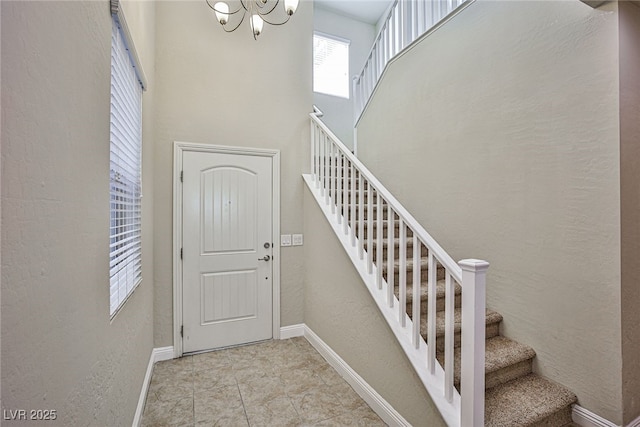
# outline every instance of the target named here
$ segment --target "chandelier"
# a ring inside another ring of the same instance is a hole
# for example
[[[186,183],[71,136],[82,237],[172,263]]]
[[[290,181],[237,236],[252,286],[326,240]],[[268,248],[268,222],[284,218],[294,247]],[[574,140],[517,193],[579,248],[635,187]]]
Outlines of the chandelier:
[[[229,5],[225,2],[219,1],[212,5],[210,0],[205,0],[207,4],[215,13],[217,20],[222,26],[225,32],[232,32],[239,28],[248,13],[250,17],[249,22],[254,39],[261,34],[265,22],[271,25],[282,25],[289,21],[290,17],[294,14],[298,6],[299,0],[283,0],[284,10],[285,16],[275,20],[271,17],[266,17],[276,10],[280,0],[239,0],[239,5],[236,10],[230,11]],[[227,25],[231,19],[238,22],[234,25]],[[278,15],[277,11],[273,16]]]

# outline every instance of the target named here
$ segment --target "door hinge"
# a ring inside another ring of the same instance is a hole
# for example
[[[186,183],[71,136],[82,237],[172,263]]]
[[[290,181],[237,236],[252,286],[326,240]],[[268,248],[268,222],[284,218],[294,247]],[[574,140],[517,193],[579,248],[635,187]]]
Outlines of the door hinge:
[[[184,337],[184,333],[183,335],[184,330],[184,326],[182,324],[181,327],[180,333],[181,337]]]
[[[180,253],[180,257],[182,261],[183,258],[183,248],[181,248]]]
[[[180,181],[183,182],[183,173],[184,175],[183,171],[181,171],[180,176]]]

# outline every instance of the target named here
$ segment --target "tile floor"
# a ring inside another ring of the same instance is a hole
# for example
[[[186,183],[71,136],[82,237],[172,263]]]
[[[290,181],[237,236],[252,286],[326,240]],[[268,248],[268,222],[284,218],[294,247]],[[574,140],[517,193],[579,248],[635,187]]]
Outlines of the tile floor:
[[[295,338],[287,340],[274,341],[200,354],[164,362],[155,364],[142,420],[142,426],[276,426],[385,426],[385,424],[304,338]]]

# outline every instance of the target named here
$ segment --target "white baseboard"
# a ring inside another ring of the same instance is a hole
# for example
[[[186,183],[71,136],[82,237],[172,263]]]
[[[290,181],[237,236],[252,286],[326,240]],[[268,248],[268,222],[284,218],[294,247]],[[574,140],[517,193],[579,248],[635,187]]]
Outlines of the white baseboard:
[[[173,346],[170,346],[166,347],[154,348],[153,352],[154,362],[155,363],[160,361],[164,361],[173,359],[174,357],[174,348]]]
[[[139,427],[141,422],[145,403],[152,375],[154,363],[167,360],[173,359],[173,347],[162,347],[160,348],[154,348],[151,353],[141,390],[137,406],[132,425],[132,427]]]
[[[628,423],[627,427],[640,427],[640,417],[638,417],[629,424]]]
[[[151,352],[147,368],[141,389],[139,398],[137,406],[132,425],[132,427],[137,427],[140,425],[142,418],[145,403],[149,386],[153,369],[155,349]]]
[[[411,427],[411,424],[407,421],[381,396],[317,335],[309,328],[302,324],[305,337],[312,345],[327,361],[351,386],[382,420],[390,426],[396,427]]]
[[[293,325],[281,327],[280,332],[280,339],[287,339],[291,338],[304,336],[305,326],[304,324],[296,324],[298,325]]]
[[[576,404],[572,408],[572,421],[582,427],[620,427],[613,423],[602,417]]]

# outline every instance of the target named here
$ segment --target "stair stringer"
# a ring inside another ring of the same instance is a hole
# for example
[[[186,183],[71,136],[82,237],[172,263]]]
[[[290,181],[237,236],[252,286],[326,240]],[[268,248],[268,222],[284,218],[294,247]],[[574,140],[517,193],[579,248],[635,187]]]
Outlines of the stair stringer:
[[[376,285],[377,269],[375,263],[370,274],[368,270],[366,249],[361,260],[358,251],[358,236],[352,246],[350,233],[344,233],[344,224],[338,223],[336,214],[332,213],[331,206],[325,203],[325,197],[321,195],[320,189],[316,187],[310,174],[303,174],[303,178],[307,186],[354,266],[390,328],[414,369],[447,425],[452,426],[460,426],[461,395],[454,389],[452,401],[446,400],[444,387],[445,381],[445,374],[441,365],[436,360],[434,374],[430,373],[427,367],[427,345],[423,338],[419,339],[417,348],[412,342],[413,321],[405,312],[405,327],[401,326],[398,309],[399,301],[397,297],[393,296],[393,308],[387,301],[387,284],[384,278],[381,289]]]

